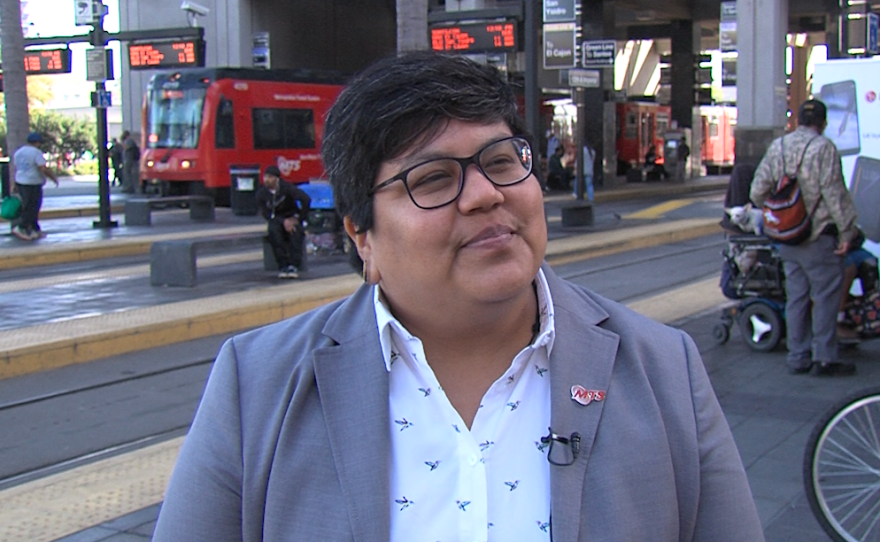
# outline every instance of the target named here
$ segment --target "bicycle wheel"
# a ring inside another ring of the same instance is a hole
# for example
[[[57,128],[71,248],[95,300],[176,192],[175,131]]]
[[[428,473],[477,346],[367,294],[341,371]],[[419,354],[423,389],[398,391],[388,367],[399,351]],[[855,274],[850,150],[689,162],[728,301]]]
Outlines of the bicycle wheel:
[[[859,542],[880,541],[880,387],[864,390],[842,401],[827,412],[815,427],[808,441],[804,459],[803,472],[807,497],[813,513],[827,534],[836,542]]]

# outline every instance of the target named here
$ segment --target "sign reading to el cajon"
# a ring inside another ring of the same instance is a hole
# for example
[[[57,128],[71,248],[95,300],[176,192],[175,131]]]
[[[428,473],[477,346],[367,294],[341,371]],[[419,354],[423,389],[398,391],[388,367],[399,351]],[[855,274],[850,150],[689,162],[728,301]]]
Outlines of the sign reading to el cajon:
[[[543,65],[545,69],[561,69],[574,67],[576,63],[575,51],[576,47],[575,34],[575,23],[543,24],[544,52],[544,58]]]

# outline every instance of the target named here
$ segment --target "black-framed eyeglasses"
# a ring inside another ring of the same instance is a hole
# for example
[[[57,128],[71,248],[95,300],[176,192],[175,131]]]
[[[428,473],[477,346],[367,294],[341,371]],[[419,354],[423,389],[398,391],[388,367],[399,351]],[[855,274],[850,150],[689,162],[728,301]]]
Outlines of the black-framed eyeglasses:
[[[480,172],[495,186],[509,186],[524,181],[532,172],[533,163],[531,147],[525,137],[513,136],[490,143],[469,158],[439,158],[426,161],[409,168],[373,187],[370,192],[371,196],[381,189],[397,181],[403,181],[412,202],[421,209],[434,209],[450,204],[458,198],[462,191],[465,177],[464,173],[470,164],[476,165]]]

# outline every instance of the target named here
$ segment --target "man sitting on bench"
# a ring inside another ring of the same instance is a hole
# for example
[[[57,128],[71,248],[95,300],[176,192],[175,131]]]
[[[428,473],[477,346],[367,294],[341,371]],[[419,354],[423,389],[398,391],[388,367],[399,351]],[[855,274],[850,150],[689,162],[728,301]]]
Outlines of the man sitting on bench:
[[[310,206],[311,199],[305,192],[294,185],[281,180],[281,174],[277,166],[272,165],[265,168],[263,175],[263,183],[256,195],[256,204],[262,215],[268,222],[268,238],[279,268],[279,278],[298,278],[303,256],[303,248],[305,233],[304,227]]]

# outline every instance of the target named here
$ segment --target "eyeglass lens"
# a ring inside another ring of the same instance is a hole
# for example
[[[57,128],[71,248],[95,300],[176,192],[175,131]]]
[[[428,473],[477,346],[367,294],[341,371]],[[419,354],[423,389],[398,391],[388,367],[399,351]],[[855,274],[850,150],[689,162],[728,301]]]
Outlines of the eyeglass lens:
[[[421,207],[428,208],[442,206],[456,199],[459,194],[464,177],[461,163],[468,161],[448,158],[443,158],[424,163],[408,172],[405,181],[415,203]],[[514,184],[523,180],[531,173],[532,159],[530,147],[525,139],[514,137],[495,142],[484,148],[474,159],[482,172],[494,185],[504,186]]]

